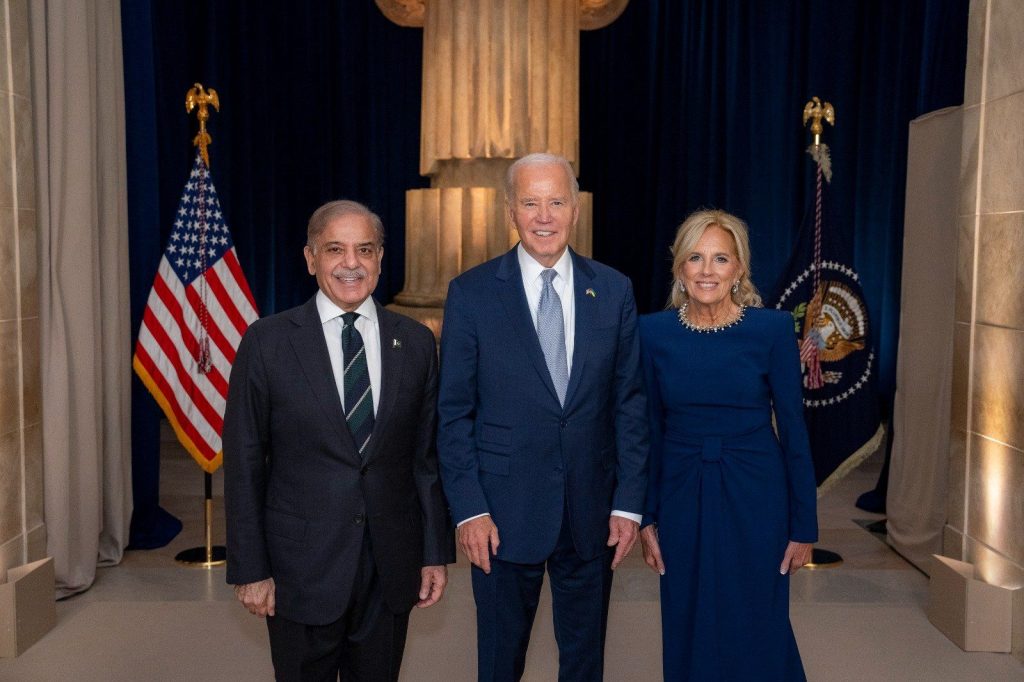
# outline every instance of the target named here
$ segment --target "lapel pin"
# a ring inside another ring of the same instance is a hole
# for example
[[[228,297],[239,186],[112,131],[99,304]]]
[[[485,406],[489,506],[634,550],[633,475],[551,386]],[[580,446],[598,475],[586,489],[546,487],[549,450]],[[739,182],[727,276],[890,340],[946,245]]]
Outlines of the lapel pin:
[[[395,349],[400,349],[402,345],[401,342],[397,339],[392,339],[392,348]]]
[[[596,298],[596,293],[593,288],[587,288],[585,292],[586,295],[592,297],[592,298]]]

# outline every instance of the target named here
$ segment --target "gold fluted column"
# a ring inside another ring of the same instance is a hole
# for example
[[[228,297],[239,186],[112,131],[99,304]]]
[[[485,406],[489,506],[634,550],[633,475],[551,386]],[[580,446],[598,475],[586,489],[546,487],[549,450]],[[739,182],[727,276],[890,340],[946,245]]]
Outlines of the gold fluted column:
[[[619,16],[629,0],[375,0],[384,14],[398,25],[424,28],[420,172],[431,179],[431,187],[406,192],[406,281],[393,307],[422,321],[439,333],[445,295],[450,279],[469,268],[504,252],[516,239],[506,216],[503,182],[508,166],[516,159],[538,150],[564,156],[579,170],[579,31],[603,27]],[[572,246],[585,256],[591,253],[592,196],[581,191],[579,220]]]

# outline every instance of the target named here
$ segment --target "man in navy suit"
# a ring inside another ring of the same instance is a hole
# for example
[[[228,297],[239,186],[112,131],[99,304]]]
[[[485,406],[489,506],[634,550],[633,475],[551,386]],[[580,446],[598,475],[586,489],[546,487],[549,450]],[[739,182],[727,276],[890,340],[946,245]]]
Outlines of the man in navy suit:
[[[647,421],[639,359],[635,304],[629,280],[620,273],[574,253],[567,245],[578,218],[578,184],[567,160],[548,154],[530,154],[511,165],[506,180],[507,209],[521,240],[510,252],[472,269],[450,282],[441,345],[438,451],[445,491],[457,526],[458,544],[472,562],[472,581],[477,610],[479,680],[520,680],[545,570],[550,579],[561,680],[601,680],[612,571],[635,544],[646,491]]]
[[[380,307],[371,296],[379,277],[385,232],[378,216],[356,201],[333,201],[319,208],[309,220],[305,258],[320,289],[306,304],[257,321],[246,332],[232,367],[224,426],[225,491],[228,557],[227,576],[242,604],[255,615],[267,618],[272,658],[277,680],[382,680],[398,679],[411,607],[427,607],[441,599],[447,580],[446,564],[454,560],[454,542],[439,479],[435,446],[436,424],[437,360],[434,336],[424,325]]]

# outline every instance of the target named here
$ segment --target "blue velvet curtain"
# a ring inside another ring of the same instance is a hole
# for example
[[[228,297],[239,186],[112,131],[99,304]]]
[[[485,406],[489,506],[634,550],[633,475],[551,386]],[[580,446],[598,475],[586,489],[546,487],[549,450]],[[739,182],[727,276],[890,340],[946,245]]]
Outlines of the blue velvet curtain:
[[[874,325],[882,402],[891,398],[896,354],[908,121],[925,112],[962,103],[968,0],[839,0],[830,4],[805,0],[634,0],[609,28],[583,34],[581,48],[581,187],[595,193],[594,256],[632,277],[641,313],[662,308],[669,283],[668,247],[679,221],[701,205],[725,208],[745,218],[751,226],[755,282],[769,294],[784,270],[813,190],[813,168],[803,151],[809,142],[800,120],[803,104],[814,94],[835,104],[838,124],[824,135],[833,152],[835,175],[830,191],[836,214],[846,221]],[[422,31],[391,25],[371,0],[271,3],[126,0],[122,5],[126,82],[133,321],[136,329],[191,160],[195,120],[184,113],[184,94],[195,80],[218,90],[223,106],[210,122],[212,174],[258,306],[264,315],[298,304],[315,290],[301,256],[306,218],[321,202],[340,196],[364,201],[380,213],[389,232],[378,298],[387,303],[402,288],[404,261],[404,190],[428,185],[418,171]],[[136,513],[132,544],[152,547],[169,533],[159,530],[157,410],[139,383],[133,401],[133,453]]]

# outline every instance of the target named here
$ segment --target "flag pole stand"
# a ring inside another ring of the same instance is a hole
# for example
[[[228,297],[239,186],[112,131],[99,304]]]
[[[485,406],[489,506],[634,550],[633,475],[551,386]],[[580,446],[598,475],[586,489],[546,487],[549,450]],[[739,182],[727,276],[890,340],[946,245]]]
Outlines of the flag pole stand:
[[[213,546],[212,541],[212,518],[213,514],[212,477],[211,473],[204,473],[205,488],[204,503],[205,529],[205,546],[191,548],[178,553],[174,559],[178,562],[190,566],[209,569],[226,563],[226,548],[222,546]]]

